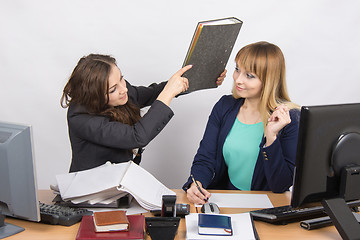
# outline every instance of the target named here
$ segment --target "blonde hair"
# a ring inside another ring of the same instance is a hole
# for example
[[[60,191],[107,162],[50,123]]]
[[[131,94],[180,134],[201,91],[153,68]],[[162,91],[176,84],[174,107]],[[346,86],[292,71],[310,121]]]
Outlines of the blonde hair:
[[[236,56],[235,60],[238,66],[245,69],[245,71],[256,74],[262,82],[262,88],[260,98],[259,109],[263,123],[265,128],[269,117],[276,107],[280,104],[285,104],[289,109],[300,108],[298,104],[292,103],[288,94],[285,75],[285,61],[284,56],[280,48],[273,44],[263,41],[260,42],[252,43],[240,49]],[[236,94],[235,87],[235,83],[232,92],[234,98],[240,98]]]

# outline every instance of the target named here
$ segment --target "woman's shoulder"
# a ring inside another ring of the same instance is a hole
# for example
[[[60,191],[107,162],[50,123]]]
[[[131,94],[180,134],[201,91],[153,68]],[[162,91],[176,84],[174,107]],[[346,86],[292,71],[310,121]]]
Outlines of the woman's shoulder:
[[[68,113],[72,115],[75,114],[81,114],[88,113],[88,112],[85,107],[79,104],[74,103],[70,103],[68,109]]]
[[[295,121],[299,121],[300,118],[301,106],[300,106],[297,104],[293,102],[289,101],[285,101],[281,103],[284,104],[287,106],[289,110],[289,114],[292,121],[295,120]]]
[[[300,108],[293,108],[289,110],[290,117],[292,121],[295,120],[293,121],[299,122],[300,120],[300,115],[301,111]]]
[[[235,98],[231,95],[223,95],[218,101],[213,108],[213,113],[215,113],[219,115],[226,115],[231,112],[235,109],[237,110],[242,103],[243,101],[243,99],[237,99]]]
[[[223,105],[233,105],[238,103],[244,100],[242,99],[237,99],[235,98],[231,95],[223,95],[218,101],[217,103],[219,103]]]
[[[99,115],[94,114],[90,114],[86,107],[80,104],[71,103],[68,108],[67,117],[68,121],[70,122],[77,121],[81,118],[83,122],[86,118],[87,120],[94,117],[104,117]]]

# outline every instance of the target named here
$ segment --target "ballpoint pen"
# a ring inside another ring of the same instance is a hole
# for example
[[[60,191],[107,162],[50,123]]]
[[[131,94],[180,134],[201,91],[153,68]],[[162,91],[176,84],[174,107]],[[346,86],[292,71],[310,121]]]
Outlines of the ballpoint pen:
[[[196,184],[197,188],[203,196],[205,196],[203,192],[202,192],[200,187],[197,182],[196,182],[194,177],[192,173],[191,175],[192,181]],[[203,200],[206,202],[209,200],[207,198]]]

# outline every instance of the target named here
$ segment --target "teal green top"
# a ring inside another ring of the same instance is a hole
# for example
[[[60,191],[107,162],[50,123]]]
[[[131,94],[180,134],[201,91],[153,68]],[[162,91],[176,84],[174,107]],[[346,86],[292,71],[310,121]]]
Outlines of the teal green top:
[[[258,156],[260,148],[259,147],[261,141],[264,133],[263,126],[262,122],[254,124],[245,124],[241,122],[236,118],[236,119],[227,137],[223,146],[223,154],[225,162],[228,167],[228,172],[231,183],[236,187],[241,190],[245,190],[247,191],[251,190],[251,184],[254,170]]]

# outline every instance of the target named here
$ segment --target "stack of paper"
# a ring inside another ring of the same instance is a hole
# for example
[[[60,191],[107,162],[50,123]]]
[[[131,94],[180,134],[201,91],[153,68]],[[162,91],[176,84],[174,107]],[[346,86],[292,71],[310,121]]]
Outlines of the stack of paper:
[[[128,193],[132,195],[142,207],[148,210],[161,209],[162,205],[162,195],[177,195],[161,183],[154,176],[138,165],[131,161],[117,164],[107,163],[99,167],[83,171],[58,175],[56,177],[60,194],[63,200],[65,201],[69,200],[74,203],[78,203],[87,202],[92,204],[99,203],[108,203],[113,201]]]

